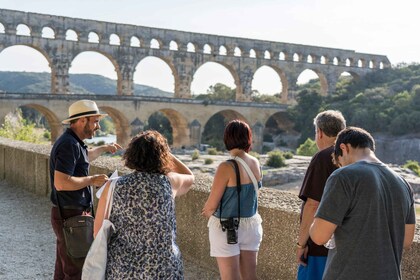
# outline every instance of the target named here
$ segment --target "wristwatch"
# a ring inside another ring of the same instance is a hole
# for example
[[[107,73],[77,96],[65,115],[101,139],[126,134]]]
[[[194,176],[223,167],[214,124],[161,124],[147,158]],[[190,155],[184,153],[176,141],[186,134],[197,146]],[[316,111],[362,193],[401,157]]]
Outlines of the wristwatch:
[[[307,243],[303,245],[301,245],[298,241],[296,244],[299,249],[303,249],[307,247]]]

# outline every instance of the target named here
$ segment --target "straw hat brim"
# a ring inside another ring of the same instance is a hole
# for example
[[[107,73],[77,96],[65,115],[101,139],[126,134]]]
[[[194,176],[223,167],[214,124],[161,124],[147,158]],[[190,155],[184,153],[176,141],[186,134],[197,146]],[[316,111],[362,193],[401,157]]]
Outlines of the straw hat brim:
[[[97,116],[101,119],[104,117],[108,116],[108,114],[98,114],[94,113],[96,114],[88,114],[74,117],[66,119],[62,121],[62,124],[69,124],[70,122],[70,121],[84,117]]]

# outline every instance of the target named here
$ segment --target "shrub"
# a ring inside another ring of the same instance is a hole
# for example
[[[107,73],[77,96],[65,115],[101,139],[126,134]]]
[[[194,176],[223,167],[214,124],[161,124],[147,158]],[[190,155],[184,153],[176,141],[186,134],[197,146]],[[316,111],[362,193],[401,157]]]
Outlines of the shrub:
[[[297,153],[298,155],[307,156],[313,156],[318,150],[315,141],[309,138],[307,138],[307,140],[297,148]]]
[[[268,146],[264,145],[262,148],[262,153],[265,154],[273,150],[272,149],[272,148]]]
[[[284,159],[292,159],[294,155],[291,151],[287,151],[289,152],[286,152],[282,155],[286,158]]]
[[[208,148],[207,151],[209,155],[217,155],[217,148]]]
[[[282,152],[278,150],[276,150],[268,153],[268,159],[266,163],[266,165],[272,167],[277,168],[281,167],[286,166],[285,159]]]
[[[254,151],[250,151],[249,153],[250,155],[256,157],[254,158],[260,159],[260,154]]]
[[[403,166],[403,167],[411,170],[417,174],[419,177],[420,175],[420,167],[419,162],[412,160],[408,160]]]
[[[204,164],[209,165],[207,164],[212,164],[213,163],[213,159],[209,158],[206,158],[204,162]]]
[[[48,140],[51,140],[51,132],[47,130],[43,133],[43,137]]]
[[[200,156],[199,150],[197,149],[195,149],[192,153],[192,155],[191,156],[193,161],[199,158]]]

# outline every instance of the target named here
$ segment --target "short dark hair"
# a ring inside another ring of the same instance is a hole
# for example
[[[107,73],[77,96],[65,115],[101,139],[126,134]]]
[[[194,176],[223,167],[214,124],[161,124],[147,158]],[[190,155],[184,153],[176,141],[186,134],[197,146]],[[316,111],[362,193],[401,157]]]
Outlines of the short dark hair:
[[[348,127],[341,131],[337,136],[337,137],[334,149],[334,153],[335,157],[342,156],[342,152],[340,148],[340,144],[350,144],[352,148],[368,148],[372,151],[375,151],[375,142],[373,138],[370,133],[363,129],[358,127]]]
[[[136,171],[152,173],[167,174],[170,170],[172,162],[170,151],[166,138],[156,131],[152,130],[146,130],[136,135],[131,141],[123,156],[123,160],[125,160],[125,166]]]
[[[251,129],[247,123],[238,119],[236,119],[229,122],[225,128],[224,135],[224,143],[227,150],[229,151],[235,148],[237,148],[248,152],[250,149],[252,141],[252,133]]]
[[[334,110],[329,110],[319,113],[314,119],[314,123],[315,127],[320,129],[323,133],[330,137],[336,137],[338,133],[346,127],[346,121],[344,117],[340,111]]]

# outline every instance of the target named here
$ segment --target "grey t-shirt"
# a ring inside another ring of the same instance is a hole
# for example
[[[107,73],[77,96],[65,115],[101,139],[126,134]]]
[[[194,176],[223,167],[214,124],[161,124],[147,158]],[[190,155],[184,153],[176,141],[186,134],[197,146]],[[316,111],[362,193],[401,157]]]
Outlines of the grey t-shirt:
[[[360,161],[335,171],[328,179],[321,202],[315,216],[338,225],[334,234],[336,246],[335,250],[330,250],[324,275],[324,280],[355,279],[359,280],[390,279],[401,279],[400,265],[406,224],[415,224],[415,214],[413,194],[412,190],[406,181],[385,165],[381,163],[371,163],[364,161]]]

